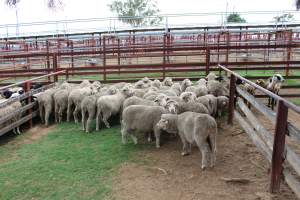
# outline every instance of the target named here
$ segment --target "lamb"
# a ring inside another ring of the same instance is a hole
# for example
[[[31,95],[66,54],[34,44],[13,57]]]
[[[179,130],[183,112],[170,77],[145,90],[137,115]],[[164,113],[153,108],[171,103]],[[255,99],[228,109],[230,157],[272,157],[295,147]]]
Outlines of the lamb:
[[[157,125],[161,117],[161,115],[167,113],[167,112],[163,107],[159,106],[152,106],[136,105],[132,105],[124,109],[122,116],[121,131],[123,144],[126,144],[127,138],[129,134],[136,145],[137,143],[137,139],[133,134],[134,131],[138,132],[147,133],[154,131],[154,133],[156,140],[156,148],[160,148],[160,136],[161,132]]]
[[[168,77],[167,77],[163,80],[162,84],[163,86],[167,86],[171,87],[173,84],[172,78]]]
[[[192,82],[188,79],[184,79],[181,84],[181,90],[183,93],[186,89],[188,87],[192,86]]]
[[[184,112],[190,111],[198,113],[210,114],[208,110],[203,104],[195,102],[188,102],[190,103],[182,102],[168,101],[165,107],[170,113],[176,114],[180,114]]]
[[[1,124],[0,125],[0,130],[1,130],[6,127],[6,126],[18,121],[21,117],[22,114],[19,112],[15,113],[16,111],[22,107],[21,103],[19,101],[15,101],[3,107],[0,107],[0,111],[1,115],[0,116],[0,120],[2,120],[1,118],[11,115],[14,113],[14,115],[8,120]],[[19,127],[18,125],[17,127],[13,129],[13,132],[16,134],[21,134]]]
[[[210,159],[210,167],[214,167],[216,161],[217,145],[217,124],[214,118],[206,114],[197,113],[191,112],[186,112],[179,115],[171,114],[162,114],[161,119],[156,126],[159,128],[171,133],[178,133],[181,139],[183,146],[182,156],[188,155],[191,151],[191,144],[196,143],[202,155],[202,163],[201,167],[203,171],[207,167]]]
[[[123,104],[124,100],[129,97],[132,96],[132,91],[130,87],[126,86],[124,86],[120,91],[113,95],[108,95],[100,97],[97,101],[97,106],[96,125],[96,130],[99,130],[100,122],[100,118],[103,121],[107,128],[110,128],[110,125],[107,120],[109,119],[111,115],[114,115],[119,113]]]
[[[74,104],[75,108],[73,112],[73,115],[75,123],[78,123],[78,112],[80,111],[81,107],[81,102],[85,96],[91,95],[97,93],[98,90],[94,87],[92,86],[88,86],[86,87],[72,90],[69,95],[68,97],[68,101],[67,118],[68,123],[70,120],[71,113],[71,109]]]

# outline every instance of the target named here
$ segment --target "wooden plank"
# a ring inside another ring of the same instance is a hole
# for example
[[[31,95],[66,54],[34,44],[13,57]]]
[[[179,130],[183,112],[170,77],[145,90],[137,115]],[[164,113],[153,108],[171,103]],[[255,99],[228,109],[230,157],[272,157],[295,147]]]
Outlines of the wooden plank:
[[[258,149],[265,157],[270,163],[271,161],[272,156],[271,151],[258,135],[251,125],[247,123],[243,117],[241,116],[239,112],[235,111],[234,112],[234,116],[237,121],[247,134]]]
[[[283,171],[284,178],[286,182],[289,186],[299,199],[300,199],[300,184],[298,180],[294,177],[289,169],[285,168]]]
[[[36,115],[37,117],[37,111],[33,112],[33,113],[26,116],[22,118],[16,122],[15,122],[12,124],[11,124],[8,126],[1,129],[0,130],[0,136],[1,136],[13,129],[23,124],[29,120],[35,117]]]
[[[262,113],[274,124],[275,124],[276,120],[276,113],[270,109],[265,105],[261,102],[256,100],[255,97],[254,97],[247,92],[238,87],[236,88],[238,93],[249,102],[250,102],[252,106]],[[290,138],[296,140],[299,144],[300,142],[300,130],[293,125],[292,123],[288,122],[288,131]]]
[[[16,116],[18,113],[22,113],[29,109],[33,108],[33,107],[36,103],[37,102],[33,102],[29,104],[25,106],[24,106],[17,110],[11,113],[10,113],[4,117],[0,118],[0,125]]]
[[[246,116],[251,125],[252,125],[259,135],[267,145],[270,150],[273,151],[273,144],[274,140],[272,134],[267,131],[261,124],[257,118],[255,116],[248,108],[243,101],[239,98],[237,102],[237,103],[239,107],[243,112]],[[286,158],[288,162],[298,174],[300,177],[300,158],[287,144],[286,147]]]
[[[230,88],[228,109],[228,124],[232,124],[233,123],[234,107],[235,102],[234,101],[235,96],[236,92],[236,77],[232,74],[230,78]]]

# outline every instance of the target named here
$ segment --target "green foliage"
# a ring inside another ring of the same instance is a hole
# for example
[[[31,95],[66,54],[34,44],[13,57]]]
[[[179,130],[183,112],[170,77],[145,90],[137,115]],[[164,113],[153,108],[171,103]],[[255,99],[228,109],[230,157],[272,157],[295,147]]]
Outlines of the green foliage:
[[[124,0],[126,1],[120,0],[115,0],[110,4],[108,5],[111,11],[117,14],[118,15],[118,19],[124,23],[131,24],[134,28],[135,27],[143,25],[154,25],[159,23],[163,19],[160,17],[152,17],[156,15],[161,11],[157,8],[157,7],[156,3],[151,0]]]
[[[47,0],[47,6],[52,9],[62,8],[63,7],[63,3],[62,0]],[[20,1],[21,0],[5,0],[5,4],[6,4],[11,7],[16,7],[17,5]]]
[[[237,13],[231,13],[227,18],[227,22],[230,23],[246,23],[246,20],[243,18]]]
[[[278,22],[289,22],[294,20],[294,18],[292,14],[288,13],[289,14],[282,14],[284,15],[274,17],[275,21]]]
[[[116,126],[109,129],[104,129],[99,132],[95,132],[87,134],[80,130],[80,125],[76,125],[72,123],[62,123],[56,127],[54,131],[50,133],[46,136],[30,144],[20,144],[20,138],[26,139],[26,133],[16,138],[18,142],[14,145],[9,144],[0,146],[0,186],[1,190],[0,197],[1,200],[7,200],[12,199],[16,200],[23,199],[63,199],[67,200],[86,199],[106,199],[111,193],[111,178],[120,164],[131,159],[136,151],[148,146],[144,144],[135,145],[130,142],[128,145],[121,144],[120,127]]]

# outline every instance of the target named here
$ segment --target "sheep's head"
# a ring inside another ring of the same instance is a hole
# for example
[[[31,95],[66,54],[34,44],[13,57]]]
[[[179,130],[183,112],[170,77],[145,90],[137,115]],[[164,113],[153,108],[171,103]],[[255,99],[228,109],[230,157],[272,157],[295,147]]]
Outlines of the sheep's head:
[[[130,89],[130,87],[125,85],[121,90],[122,93],[127,97],[133,96],[134,92],[133,91],[131,87]]]
[[[83,80],[80,84],[81,87],[85,87],[90,85],[90,84],[89,80]]]
[[[198,85],[206,85],[207,83],[207,81],[203,78],[199,79],[196,83]]]
[[[165,106],[164,105],[165,109],[167,109],[170,113],[174,114],[177,114],[178,112],[178,106],[179,106],[177,102],[170,100],[168,101],[167,102]]]
[[[174,118],[178,116],[177,115],[171,114],[162,114],[161,117],[160,121],[155,125],[160,129],[167,131],[167,132],[176,134],[178,132],[177,129],[176,123],[174,123]]]
[[[163,85],[168,86],[172,86],[173,84],[172,78],[168,77],[166,77],[163,82]]]
[[[169,97],[167,97],[167,96],[163,94],[159,94],[154,100],[155,104],[159,106],[166,106],[167,102],[168,99],[169,101]]]
[[[144,77],[142,80],[142,82],[146,84],[150,83],[150,79],[148,77]]]
[[[225,96],[218,96],[217,99],[218,109],[223,111],[224,110],[228,107],[229,102],[229,98]]]
[[[214,72],[210,72],[206,77],[206,78],[208,81],[215,80],[217,77],[215,73]]]
[[[264,88],[266,87],[266,82],[262,79],[258,79],[257,81],[256,79],[256,84]]]
[[[113,95],[117,93],[118,89],[114,86],[111,86],[107,91],[107,92],[109,95]]]
[[[187,103],[190,102],[194,102],[195,101],[197,97],[196,97],[195,93],[191,92],[183,92],[180,96],[180,97],[183,101]]]
[[[192,86],[192,82],[188,79],[184,79],[181,84],[181,90],[183,91],[188,87]]]
[[[135,83],[135,88],[140,89],[144,88],[144,82],[140,80],[141,81],[139,81]]]
[[[152,86],[156,88],[160,88],[162,86],[161,82],[157,79],[156,79],[151,83],[151,87]]]

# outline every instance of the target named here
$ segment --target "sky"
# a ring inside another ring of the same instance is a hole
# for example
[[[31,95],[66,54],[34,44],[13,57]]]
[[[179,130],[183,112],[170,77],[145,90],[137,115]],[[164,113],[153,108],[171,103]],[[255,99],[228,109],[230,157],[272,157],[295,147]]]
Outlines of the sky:
[[[110,0],[63,0],[64,4],[64,10],[53,11],[48,9],[46,5],[46,0],[21,0],[18,6],[18,15],[19,23],[64,20],[94,18],[102,18],[115,16],[115,14],[111,13],[107,5],[112,1]],[[162,14],[202,13],[225,12],[226,8],[229,12],[234,11],[238,12],[257,11],[278,11],[280,15],[282,10],[295,10],[295,5],[294,0],[186,0],[182,1],[166,0],[158,0],[157,4]],[[199,23],[208,24],[213,23],[211,24],[221,23],[222,19],[222,15],[207,15],[209,16],[178,17],[168,18],[168,23],[174,25],[182,25]],[[0,26],[6,24],[16,24],[16,16],[15,9],[10,8],[4,4],[5,0],[0,0]],[[255,23],[261,23],[271,21],[273,18],[274,13],[271,15],[242,15],[248,22]],[[56,25],[44,27],[40,26],[38,30],[63,29],[66,25],[68,29],[85,28],[83,24],[78,23],[72,27],[72,24],[56,24]],[[118,22],[107,20],[100,25],[104,27],[121,26]],[[6,32],[14,32],[16,28],[6,29],[0,27],[0,35]],[[20,32],[38,29],[35,27],[27,27],[21,28]],[[300,20],[299,14],[295,14],[295,18]],[[90,24],[89,26],[94,26],[94,24]]]

